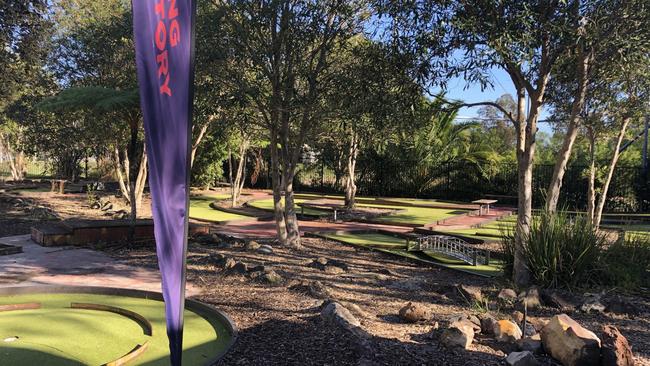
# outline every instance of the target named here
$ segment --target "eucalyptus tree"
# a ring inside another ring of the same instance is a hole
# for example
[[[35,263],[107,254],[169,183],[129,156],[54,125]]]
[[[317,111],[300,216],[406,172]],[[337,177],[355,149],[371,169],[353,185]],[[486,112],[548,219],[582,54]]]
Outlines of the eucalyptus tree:
[[[553,174],[546,193],[546,210],[550,212],[556,211],[560,195],[563,177],[578,133],[581,117],[589,91],[594,89],[593,84],[607,85],[612,82],[613,74],[623,71],[632,68],[642,67],[643,62],[633,55],[647,57],[650,52],[650,28],[646,26],[650,20],[650,9],[646,1],[622,1],[601,0],[578,3],[577,13],[580,18],[575,38],[568,50],[556,63],[554,77],[549,85],[551,103],[563,120],[561,130],[565,130],[563,142],[556,159]]]
[[[17,180],[23,179],[26,158],[24,153],[27,148],[24,134],[25,130],[21,119],[25,114],[25,101],[43,92],[43,87],[48,88],[52,86],[49,82],[47,74],[43,68],[49,48],[48,44],[51,25],[47,12],[47,2],[40,0],[27,0],[23,1],[6,1],[0,2],[0,76],[0,144],[0,159],[8,161],[11,169],[12,179]]]
[[[380,3],[391,24],[390,40],[407,52],[414,52],[420,55],[417,59],[423,67],[418,67],[423,80],[435,83],[446,77],[460,75],[470,82],[476,82],[483,86],[491,85],[490,72],[493,68],[500,68],[507,73],[515,89],[516,111],[512,113],[494,102],[460,103],[455,105],[468,107],[490,105],[498,109],[513,123],[516,133],[516,153],[518,168],[518,202],[513,281],[518,285],[529,284],[530,277],[523,251],[523,242],[530,232],[532,216],[532,180],[539,118],[547,99],[547,87],[559,58],[573,50],[581,24],[580,1],[551,1],[489,0],[449,2],[430,0],[418,0],[405,3],[385,1]]]
[[[331,88],[332,54],[336,48],[346,44],[351,37],[363,31],[363,24],[367,16],[365,1],[266,0],[258,1],[214,0],[215,5],[224,9],[224,16],[216,21],[223,22],[226,28],[222,34],[226,37],[231,51],[228,57],[235,66],[246,70],[235,75],[237,79],[232,81],[258,109],[259,122],[267,131],[270,144],[274,211],[279,242],[300,248],[300,236],[294,201],[293,181],[303,147],[314,128],[321,120],[323,92]]]
[[[321,137],[340,146],[340,161],[344,163],[345,207],[354,208],[357,188],[356,181],[356,166],[360,152],[368,148],[373,148],[380,144],[386,144],[400,131],[411,132],[424,123],[423,114],[428,105],[424,100],[420,87],[391,56],[390,51],[383,45],[360,35],[350,40],[348,46],[340,49],[334,54],[333,79],[334,87],[327,91],[325,99],[328,107],[327,123],[322,125]]]

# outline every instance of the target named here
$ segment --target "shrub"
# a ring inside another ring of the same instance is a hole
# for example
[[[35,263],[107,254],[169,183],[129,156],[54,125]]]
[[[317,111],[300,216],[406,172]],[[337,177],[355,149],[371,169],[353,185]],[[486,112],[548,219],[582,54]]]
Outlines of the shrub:
[[[601,265],[602,257],[606,243],[606,236],[601,233],[594,231],[590,221],[584,216],[570,216],[564,213],[549,214],[543,213],[532,221],[530,233],[523,238],[523,251],[534,282],[539,285],[546,287],[565,287],[586,286],[596,284],[602,280],[603,270]],[[505,234],[503,242],[505,257],[510,271],[514,260],[514,248],[515,238],[514,234]]]
[[[603,257],[603,264],[606,271],[606,277],[608,284],[625,288],[629,290],[641,287],[650,288],[650,237],[637,236],[633,236],[623,241],[619,241],[608,248]]]

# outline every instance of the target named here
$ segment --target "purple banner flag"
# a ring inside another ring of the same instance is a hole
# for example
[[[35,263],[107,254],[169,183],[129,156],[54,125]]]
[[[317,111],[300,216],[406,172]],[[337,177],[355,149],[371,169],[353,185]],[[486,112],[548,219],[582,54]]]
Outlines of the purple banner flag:
[[[190,150],[191,142],[191,118],[193,94],[193,56],[195,0],[132,0],[135,49],[141,108],[143,113],[149,166],[149,185],[152,198],[152,207],[156,245],[164,299],[170,350],[171,364],[180,366],[182,357],[183,316],[185,296],[185,265],[188,231]]]

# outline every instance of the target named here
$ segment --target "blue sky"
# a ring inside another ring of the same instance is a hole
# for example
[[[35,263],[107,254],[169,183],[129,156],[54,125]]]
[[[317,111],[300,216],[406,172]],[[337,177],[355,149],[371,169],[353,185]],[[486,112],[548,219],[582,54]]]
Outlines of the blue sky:
[[[515,90],[509,77],[506,72],[499,68],[492,68],[491,73],[494,86],[484,90],[477,84],[469,84],[461,77],[454,78],[448,82],[446,92],[446,97],[451,100],[460,100],[470,103],[488,101],[494,101],[504,94],[508,94],[515,95]],[[463,108],[459,111],[459,117],[476,117],[479,107]],[[551,130],[549,125],[545,123],[539,123],[539,129],[550,134]],[[548,117],[547,111],[542,111],[541,120]]]

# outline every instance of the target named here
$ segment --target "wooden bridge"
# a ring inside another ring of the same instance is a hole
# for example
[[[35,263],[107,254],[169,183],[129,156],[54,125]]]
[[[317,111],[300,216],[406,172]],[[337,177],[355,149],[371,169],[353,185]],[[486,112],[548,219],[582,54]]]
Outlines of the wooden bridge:
[[[429,235],[420,237],[413,243],[409,241],[407,251],[419,251],[436,253],[448,256],[474,266],[481,264],[489,265],[490,257],[490,251],[477,248],[463,240],[457,237],[445,235]]]

